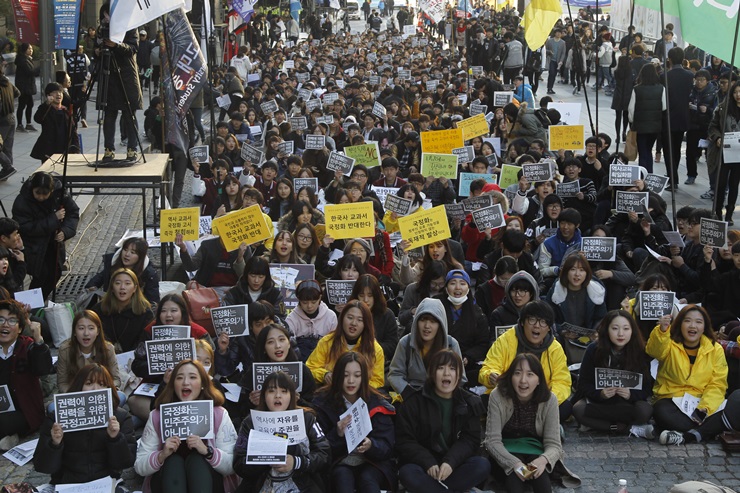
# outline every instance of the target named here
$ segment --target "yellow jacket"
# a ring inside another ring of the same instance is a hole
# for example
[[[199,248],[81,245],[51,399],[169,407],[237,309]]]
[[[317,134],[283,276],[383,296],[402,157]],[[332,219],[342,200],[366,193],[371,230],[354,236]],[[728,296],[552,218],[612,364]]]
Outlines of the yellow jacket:
[[[670,328],[664,332],[657,325],[652,331],[646,346],[646,353],[659,361],[658,371],[653,390],[655,400],[667,398],[682,397],[686,392],[700,399],[697,409],[706,410],[708,415],[714,413],[724,400],[727,387],[728,368],[723,347],[718,343],[714,343],[706,336],[701,337],[699,350],[694,365],[690,365],[689,359],[682,343],[677,343],[670,338]]]
[[[395,214],[391,211],[387,210],[383,218],[383,223],[385,227],[385,231],[389,234],[391,234],[397,231],[401,231],[398,222],[398,218],[403,216],[396,215],[396,219],[393,219],[392,214]],[[409,216],[414,214],[417,212],[425,210],[423,207],[419,206],[409,214]]]
[[[323,384],[325,380],[325,376],[328,372],[332,372],[335,364],[335,361],[329,361],[329,355],[335,332],[331,332],[320,339],[316,347],[307,360],[306,364],[312,373],[314,378],[318,384]],[[370,385],[375,388],[381,388],[384,384],[384,355],[382,347],[374,340],[375,360],[370,381]],[[357,351],[361,344],[362,336],[361,336],[354,348],[350,351]]]
[[[542,353],[540,360],[542,364],[546,380],[551,391],[557,398],[560,405],[571,395],[571,377],[567,364],[567,360],[562,347],[557,340],[553,340],[549,348]],[[489,375],[493,373],[500,375],[507,370],[517,354],[518,340],[516,334],[516,329],[509,329],[495,341],[489,350],[479,374],[479,383],[487,387],[489,391],[493,388],[489,383]]]

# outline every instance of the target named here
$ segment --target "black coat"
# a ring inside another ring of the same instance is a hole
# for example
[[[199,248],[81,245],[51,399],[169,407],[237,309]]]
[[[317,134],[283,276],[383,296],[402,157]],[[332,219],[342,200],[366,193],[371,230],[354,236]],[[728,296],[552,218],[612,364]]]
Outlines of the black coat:
[[[138,277],[139,284],[145,296],[149,302],[153,304],[158,303],[160,299],[159,292],[159,284],[160,278],[158,273],[150,261]],[[115,253],[108,253],[103,255],[103,269],[90,279],[85,287],[87,288],[92,287],[101,288],[106,292],[110,282],[112,266],[112,260]]]
[[[462,315],[457,321],[453,322],[452,312],[453,308],[452,304],[448,299],[448,293],[444,289],[443,292],[434,297],[441,300],[445,308],[447,319],[448,334],[458,341],[463,358],[467,358],[466,373],[469,381],[473,382],[477,381],[477,372],[480,367],[478,363],[484,360],[489,347],[489,338],[488,319],[483,313],[480,307],[475,303],[472,293],[468,293],[468,298],[462,306]]]
[[[53,108],[48,102],[44,102],[38,107],[33,120],[41,125],[41,132],[30,154],[32,158],[45,161],[55,154],[64,154],[69,148],[69,153],[77,154],[80,150],[76,127],[73,123],[70,129],[71,117],[69,110],[63,106],[59,109]]]
[[[243,276],[235,286],[230,289],[225,295],[223,301],[224,306],[248,304],[252,303],[253,301],[249,293],[249,289],[246,281]],[[279,288],[274,286],[269,289],[263,289],[257,301],[266,300],[275,308],[276,314],[283,320],[285,316],[283,297]]]
[[[694,86],[694,76],[692,72],[682,67],[676,67],[667,71],[666,77],[668,92],[668,105],[670,109],[670,130],[673,132],[684,132],[690,129],[690,120],[691,118],[689,106],[690,94]]]
[[[147,339],[146,327],[154,318],[153,312],[148,309],[141,315],[137,315],[129,308],[120,313],[108,315],[103,315],[101,304],[97,303],[92,309],[101,319],[106,340],[116,346],[116,352],[126,352],[135,350],[139,344]]]
[[[15,61],[16,69],[15,84],[19,89],[22,95],[33,95],[37,94],[36,77],[38,70],[34,67],[33,60],[25,54],[17,54]]]
[[[630,99],[631,97],[634,84],[633,77],[631,71],[627,70],[626,72],[620,75],[615,71],[614,76],[616,83],[612,98],[611,109],[618,111],[628,111]]]
[[[127,32],[122,43],[110,48],[110,72],[107,99],[107,109],[117,111],[128,111],[126,104],[127,99],[131,109],[136,110],[143,109],[143,103],[137,61],[137,53],[139,45],[137,32],[136,29]],[[98,46],[102,46],[102,40],[98,38]]]

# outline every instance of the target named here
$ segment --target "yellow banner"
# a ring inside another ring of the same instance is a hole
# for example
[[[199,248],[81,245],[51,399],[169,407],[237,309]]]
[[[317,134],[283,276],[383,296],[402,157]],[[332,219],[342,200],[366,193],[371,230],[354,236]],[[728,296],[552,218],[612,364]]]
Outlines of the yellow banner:
[[[446,239],[451,237],[447,215],[444,205],[417,212],[411,215],[397,218],[402,238],[412,243],[408,249],[412,249]]]
[[[224,216],[214,219],[212,223],[212,233],[219,235],[226,250],[230,252],[238,249],[242,242],[250,245],[270,238],[272,234],[262,213],[258,205],[254,205],[247,208],[232,212]]]
[[[160,210],[160,238],[161,242],[173,242],[177,233],[182,234],[185,241],[193,241],[199,238],[200,215],[198,206],[190,208],[184,208]]]
[[[422,152],[427,153],[432,153],[451,154],[453,149],[463,147],[464,143],[463,138],[463,133],[461,128],[455,129],[421,132],[421,138]]]
[[[345,147],[344,150],[346,156],[355,159],[355,165],[360,164],[364,165],[369,168],[380,165],[378,142],[375,143]]]
[[[326,205],[324,210],[325,220],[325,233],[335,239],[364,238],[373,237],[375,234],[375,223],[373,207],[371,202],[360,202],[358,203],[348,204]]]
[[[585,150],[585,130],[584,125],[552,125],[548,127],[549,137],[549,147],[553,152],[562,149],[566,150],[581,151]]]
[[[509,186],[518,183],[518,179],[517,174],[523,168],[520,166],[504,164],[502,168],[501,174],[499,180],[499,185],[503,191]]]
[[[458,157],[450,154],[438,154],[425,152],[422,154],[421,167],[421,174],[427,177],[431,176],[436,178],[443,177],[450,179],[457,179]]]
[[[458,122],[457,123],[457,128],[462,130],[463,139],[467,141],[475,137],[485,135],[490,132],[489,125],[485,118],[485,114],[481,113]]]

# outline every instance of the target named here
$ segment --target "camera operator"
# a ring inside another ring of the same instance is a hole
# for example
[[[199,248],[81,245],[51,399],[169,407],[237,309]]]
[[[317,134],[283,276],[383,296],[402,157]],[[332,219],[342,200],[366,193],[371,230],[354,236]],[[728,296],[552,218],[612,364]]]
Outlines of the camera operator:
[[[110,31],[110,2],[105,2],[99,12],[99,19],[101,24],[98,30],[96,53],[100,60],[98,64],[98,110],[103,98],[106,103],[103,127],[105,151],[103,161],[109,161],[115,159],[115,134],[118,111],[122,113],[122,120],[128,140],[126,160],[136,160],[137,131],[133,117],[136,111],[143,108],[142,95],[136,58],[138,47],[138,32],[134,29],[127,32],[122,43],[116,43],[109,39]],[[106,57],[106,50],[110,54],[107,81],[107,94],[101,98],[100,90],[103,86],[106,75],[103,71]]]

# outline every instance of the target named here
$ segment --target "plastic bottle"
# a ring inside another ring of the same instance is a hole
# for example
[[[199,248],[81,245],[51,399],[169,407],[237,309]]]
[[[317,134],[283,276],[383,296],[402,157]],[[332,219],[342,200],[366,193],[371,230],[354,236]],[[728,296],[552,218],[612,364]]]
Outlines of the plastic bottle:
[[[627,480],[625,479],[619,479],[619,488],[618,493],[628,493],[627,484]]]

